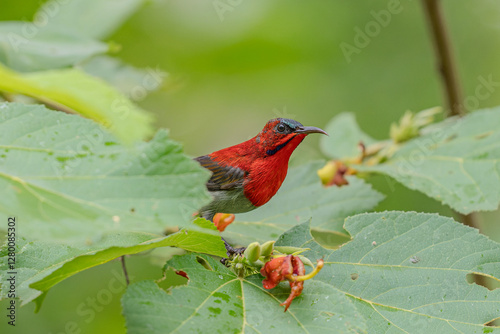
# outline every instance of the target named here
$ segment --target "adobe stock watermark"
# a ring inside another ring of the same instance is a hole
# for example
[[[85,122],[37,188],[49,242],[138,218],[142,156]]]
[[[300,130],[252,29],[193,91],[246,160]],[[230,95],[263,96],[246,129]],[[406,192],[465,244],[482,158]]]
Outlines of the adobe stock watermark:
[[[418,147],[411,151],[407,157],[399,157],[398,168],[397,173],[405,175],[413,174],[416,168],[420,166],[424,163],[426,157],[432,155],[433,148],[444,140],[445,140],[444,136],[456,130],[461,126],[462,122],[456,122],[445,132],[438,130],[428,133],[426,133],[425,137],[416,142]],[[480,107],[480,103],[490,98],[500,87],[500,81],[495,81],[492,74],[487,75],[481,75],[477,77],[478,84],[476,86],[473,90],[474,94],[465,97],[460,105],[463,110],[475,110]],[[399,182],[385,174],[382,174],[391,192],[397,191],[395,185]]]
[[[491,97],[491,96],[500,85],[500,82],[496,81],[493,81],[493,76],[494,75],[490,74],[486,77],[481,75],[476,79],[480,82],[475,88],[474,95],[470,95],[463,99],[463,106],[465,110],[474,110],[478,108],[480,104],[480,101],[484,101]]]
[[[98,313],[102,312],[107,305],[108,305],[125,290],[127,286],[123,274],[123,273],[114,269],[111,272],[113,276],[108,282],[105,288],[99,290],[95,296],[89,296],[76,307],[76,315],[79,316],[79,321],[74,321],[76,320],[66,322],[62,331],[55,333],[50,332],[49,334],[79,334],[83,333],[81,326],[82,321],[87,324],[93,321]],[[134,277],[130,277],[132,280]]]
[[[143,77],[141,83],[131,88],[125,95],[120,98],[114,99],[109,109],[114,113],[118,114],[119,118],[123,120],[128,117],[131,111],[132,107],[128,100],[139,101],[144,99],[148,94],[150,92],[159,88],[164,83],[164,78],[168,76],[168,73],[160,69],[157,64],[156,70],[150,67],[146,68],[146,73]],[[111,124],[105,124],[108,127],[113,125]]]
[[[225,18],[226,13],[235,11],[233,10],[244,2],[242,1],[244,0],[214,0],[212,3],[214,9],[218,16],[220,21],[222,22],[226,19]]]
[[[463,123],[458,120],[445,131],[440,129],[432,131],[418,141],[417,142],[418,147],[410,152],[407,158],[400,158],[401,162],[398,163],[398,174],[404,175],[413,174],[416,168],[420,166],[424,163],[426,157],[432,155],[434,147],[447,138],[444,138],[452,133],[457,132]],[[463,99],[462,106],[467,110],[472,110],[478,108],[481,101],[488,99],[500,86],[500,82],[493,81],[493,77],[491,74],[486,77],[480,75],[477,79],[479,83],[474,90],[474,95],[469,95]]]
[[[126,96],[130,99],[134,101],[140,101],[144,99],[149,93],[159,88],[163,84],[164,80],[168,75],[168,73],[159,68],[158,64],[155,69],[149,67],[145,68],[145,72],[146,72],[141,81],[140,84],[136,85],[130,89]]]
[[[370,14],[374,18],[365,24],[363,28],[357,26],[353,28],[355,33],[352,44],[345,42],[341,42],[339,46],[347,63],[351,63],[354,54],[360,54],[362,50],[369,46],[372,40],[378,36],[384,28],[386,28],[391,22],[394,15],[400,14],[403,10],[403,5],[401,4],[401,0],[389,0],[385,9],[383,9],[376,11],[371,9]],[[413,0],[405,0],[409,2]]]
[[[21,28],[21,34],[10,32],[6,35],[9,43],[14,51],[18,52],[20,48],[23,44],[28,44],[30,39],[34,38],[39,34],[40,30],[46,26],[50,20],[58,15],[60,11],[61,6],[67,4],[72,0],[53,0],[47,2],[43,5],[40,8],[34,15],[33,22],[25,21]]]

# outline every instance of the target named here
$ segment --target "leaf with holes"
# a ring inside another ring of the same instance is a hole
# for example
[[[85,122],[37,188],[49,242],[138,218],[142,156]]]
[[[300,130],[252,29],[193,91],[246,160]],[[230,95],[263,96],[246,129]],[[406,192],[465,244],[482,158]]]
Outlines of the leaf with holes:
[[[316,172],[325,164],[321,161],[317,161],[289,169],[287,178],[278,192],[267,204],[251,212],[235,216],[237,220],[229,226],[222,235],[227,239],[245,245],[256,240],[262,242],[276,238],[281,234],[298,223],[308,220],[312,217],[312,228],[323,232],[330,231],[349,239],[348,235],[343,228],[344,218],[354,214],[364,212],[373,208],[383,199],[383,195],[376,191],[368,184],[356,177],[348,177],[349,185],[340,187],[323,187]]]
[[[210,254],[218,256],[226,256],[225,246],[212,223],[200,218],[187,228],[168,236],[137,232],[106,234],[103,239],[91,245],[71,246],[58,243],[42,241],[28,242],[24,239],[18,240],[16,256],[16,270],[17,274],[16,287],[16,294],[21,300],[23,305],[35,299],[40,307],[44,294],[56,284],[81,271],[107,262],[126,254],[134,254],[155,248],[169,246],[178,247],[186,250]],[[0,256],[3,260],[0,270],[7,271],[8,246],[4,245],[0,252]],[[2,290],[1,299],[6,298],[8,291]]]
[[[490,240],[472,228],[456,223],[452,219],[436,215],[411,212],[382,212],[357,215],[346,220],[345,227],[354,239],[336,251],[327,250],[318,245],[312,238],[307,224],[299,225],[281,237],[276,244],[311,248],[302,255],[312,259],[324,256],[325,267],[314,279],[341,291],[351,298],[360,313],[366,320],[367,327],[374,333],[481,333],[500,332],[500,327],[484,327],[488,322],[500,316],[500,289],[492,290],[467,282],[468,275],[476,273],[500,282],[500,244]]]
[[[210,174],[182,153],[181,145],[169,139],[166,131],[159,131],[150,142],[140,143],[133,147],[122,146],[104,129],[92,121],[76,116],[53,111],[40,106],[9,103],[1,103],[0,109],[0,187],[2,194],[0,201],[0,215],[4,222],[7,215],[19,215],[22,236],[28,239],[71,240],[86,241],[97,240],[103,233],[137,231],[162,234],[166,226],[184,226],[192,220],[192,214],[211,199],[204,185]]]
[[[163,290],[153,281],[142,281],[129,286],[122,300],[127,329],[129,334],[142,333],[146,327],[149,333],[193,333],[197,332],[244,333],[264,333],[279,332],[302,333],[333,333],[360,332],[366,329],[361,318],[350,301],[336,289],[322,282],[306,282],[302,295],[296,298],[286,313],[280,303],[286,299],[290,291],[288,284],[283,283],[272,290],[265,290],[262,286],[262,277],[258,274],[241,279],[219,262],[209,257],[191,254],[173,258],[166,265],[187,274],[189,280],[187,285],[174,288],[167,292]]]

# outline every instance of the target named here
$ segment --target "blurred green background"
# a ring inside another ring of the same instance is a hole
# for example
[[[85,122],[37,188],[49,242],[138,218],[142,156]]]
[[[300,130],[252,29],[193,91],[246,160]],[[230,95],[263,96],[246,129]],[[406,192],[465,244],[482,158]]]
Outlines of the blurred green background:
[[[436,69],[433,51],[420,1],[400,0],[397,14],[391,15],[387,24],[355,53],[346,58],[340,47],[341,43],[355,44],[356,29],[363,29],[394,1],[297,1],[236,0],[230,1],[172,0],[146,2],[109,40],[122,46],[116,55],[126,62],[139,67],[160,68],[169,73],[164,87],[136,102],[156,116],[156,126],[169,128],[174,139],[183,143],[188,154],[197,156],[243,141],[255,135],[269,119],[277,117],[294,118],[306,125],[323,126],[336,114],[342,111],[354,111],[363,130],[376,138],[387,138],[390,124],[401,116],[405,110],[416,111],[438,105],[444,105],[441,83]],[[38,314],[33,313],[34,305],[23,306],[18,315],[15,333],[125,333],[124,320],[120,313],[120,298],[124,288],[120,280],[120,262],[114,261],[69,278],[51,290]],[[500,83],[500,2],[493,0],[448,0],[443,3],[465,97],[481,108],[500,105],[500,94],[496,89],[486,98],[477,98],[476,91],[482,77]],[[373,177],[369,181],[387,197],[376,210],[411,210],[452,215],[452,211],[421,194],[406,189],[385,177]],[[30,20],[43,0],[1,0],[0,20]],[[130,273],[135,280],[160,277],[163,251],[158,257],[134,256],[128,259]],[[318,137],[311,136],[299,148],[292,158],[292,164],[321,157],[318,146]],[[500,242],[499,212],[479,214],[481,232]],[[226,12],[216,11],[216,3],[226,4]],[[12,331],[3,320],[0,326],[1,332]]]

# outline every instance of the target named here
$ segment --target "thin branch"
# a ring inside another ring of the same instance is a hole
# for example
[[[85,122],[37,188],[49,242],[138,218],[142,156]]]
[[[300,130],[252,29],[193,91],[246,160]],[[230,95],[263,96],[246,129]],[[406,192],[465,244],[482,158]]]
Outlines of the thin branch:
[[[39,97],[34,98],[39,102],[43,103],[46,106],[51,109],[63,112],[69,114],[73,115],[77,115],[78,113],[72,109],[60,103],[56,102],[52,100]]]
[[[444,88],[446,92],[447,103],[449,108],[449,115],[463,115],[464,111],[462,107],[462,95],[457,72],[454,63],[453,55],[444,20],[440,0],[423,0],[423,1],[428,23],[432,33],[432,37],[438,64],[438,68],[442,78]]]
[[[434,45],[439,70],[441,75],[444,88],[446,92],[446,97],[450,116],[457,115],[463,115],[464,111],[462,107],[462,95],[457,72],[454,63],[452,50],[447,33],[441,6],[440,0],[423,0],[423,3]],[[479,228],[477,218],[475,214],[464,215],[459,214],[461,222],[469,226]]]
[[[65,113],[70,114],[78,115],[78,112],[62,104],[47,98],[32,95],[28,95],[26,94],[23,96],[27,96],[32,98],[38,102],[39,102],[43,104],[47,107],[54,110],[60,111]],[[13,102],[14,100],[12,96],[13,95],[7,92],[1,91],[0,92],[0,97],[1,97],[8,102]]]
[[[122,269],[124,273],[125,278],[127,286],[130,284],[128,273],[126,266],[125,260],[125,256],[124,254],[121,258]]]

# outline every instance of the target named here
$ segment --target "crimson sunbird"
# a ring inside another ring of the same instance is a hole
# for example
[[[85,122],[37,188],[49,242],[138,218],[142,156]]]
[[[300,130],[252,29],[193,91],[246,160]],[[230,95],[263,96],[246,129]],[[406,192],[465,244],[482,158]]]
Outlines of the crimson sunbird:
[[[328,134],[323,130],[316,127],[304,126],[295,120],[282,118],[277,118],[269,121],[258,135],[242,143],[202,156],[195,158],[201,165],[211,171],[212,175],[206,185],[213,198],[210,203],[199,210],[200,216],[211,221],[216,213],[241,213],[250,211],[268,202],[276,193],[286,177],[289,159],[292,153],[308,134],[315,133]]]

